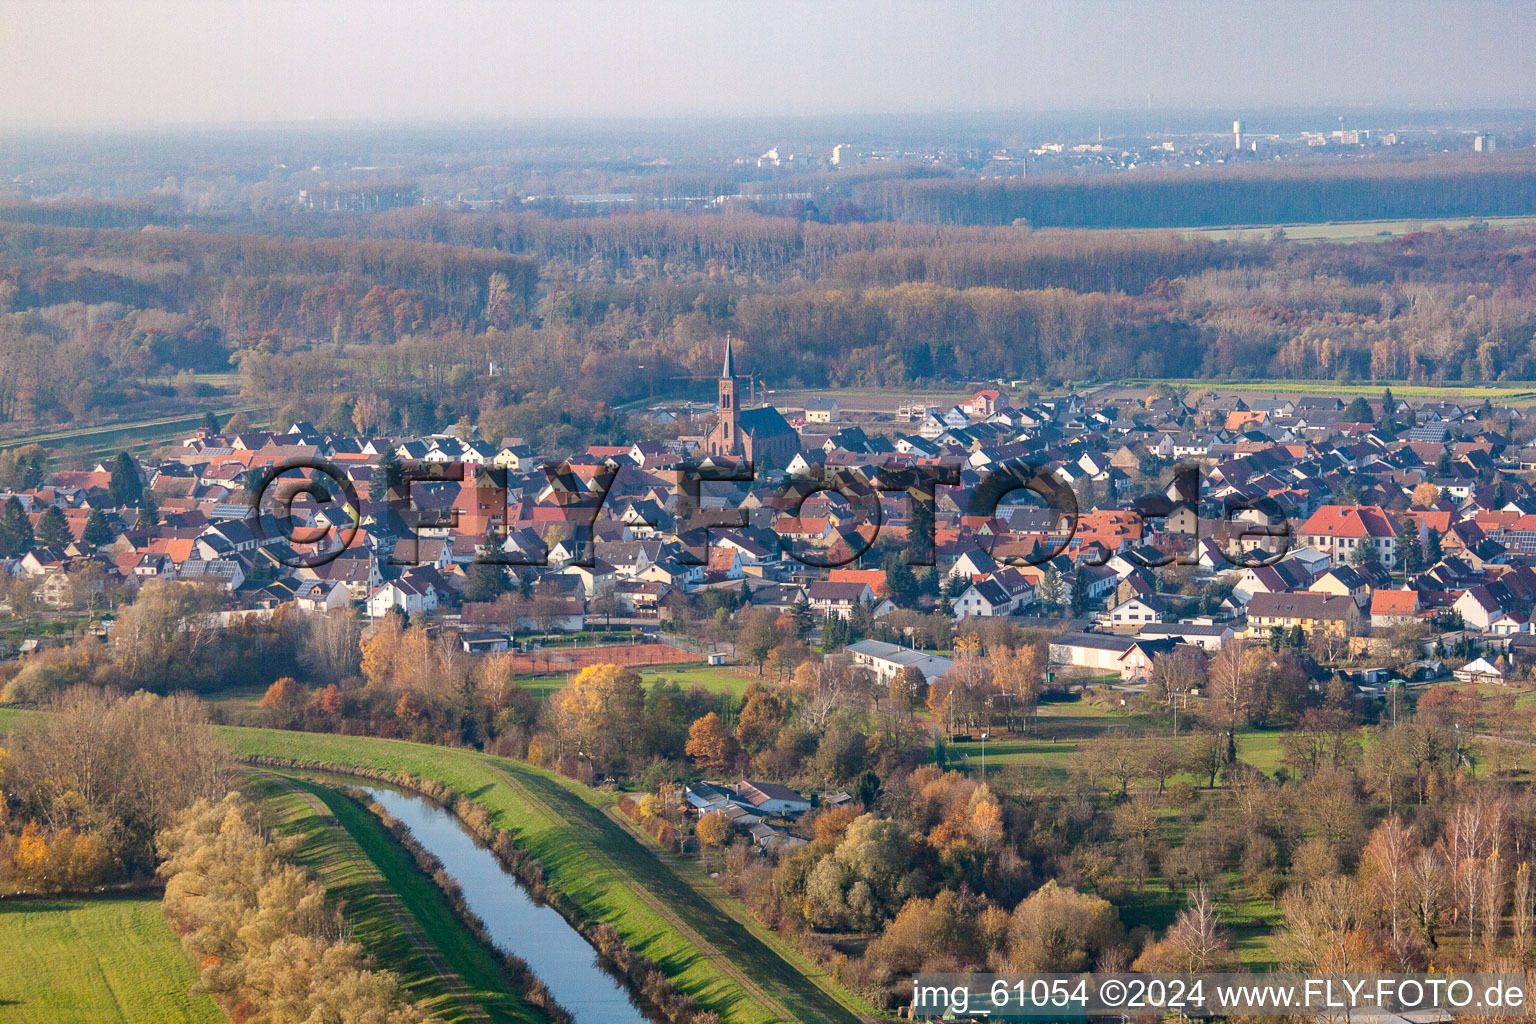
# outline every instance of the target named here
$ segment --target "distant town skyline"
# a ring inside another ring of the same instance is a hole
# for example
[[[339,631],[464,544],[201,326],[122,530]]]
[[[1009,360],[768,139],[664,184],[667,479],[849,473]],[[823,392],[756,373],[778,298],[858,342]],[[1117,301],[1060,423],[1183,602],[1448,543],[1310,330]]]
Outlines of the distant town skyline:
[[[140,3],[12,3],[0,39],[0,129],[344,120],[384,121],[585,117],[768,116],[1198,107],[1234,110],[1277,105],[1536,106],[1529,41],[1536,36],[1536,5],[1469,2],[1227,4],[1210,2],[852,3],[828,5],[796,2],[730,8],[689,0],[630,5],[455,2],[426,5],[360,2],[199,4],[150,0]]]

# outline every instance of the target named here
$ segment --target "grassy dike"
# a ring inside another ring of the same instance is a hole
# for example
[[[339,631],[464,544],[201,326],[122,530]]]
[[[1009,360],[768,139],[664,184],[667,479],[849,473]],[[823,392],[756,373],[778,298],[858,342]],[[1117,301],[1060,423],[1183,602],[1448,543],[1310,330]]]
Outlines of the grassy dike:
[[[341,908],[354,937],[379,964],[400,975],[410,1000],[449,1024],[544,1024],[550,1017],[518,996],[518,982],[504,969],[495,951],[486,947],[461,924],[441,890],[419,870],[411,856],[372,814],[344,795],[308,780],[258,773],[247,788],[277,832],[300,840],[295,860],[312,870]]]
[[[802,957],[759,928],[749,928],[722,911],[699,879],[685,879],[640,843],[606,812],[614,798],[527,764],[473,752],[400,741],[259,729],[229,728],[222,730],[241,756],[275,758],[338,769],[407,774],[440,782],[484,807],[495,826],[508,832],[542,867],[546,884],[591,921],[610,925],[630,948],[657,963],[679,988],[732,1024],[851,1024],[877,1016]]]

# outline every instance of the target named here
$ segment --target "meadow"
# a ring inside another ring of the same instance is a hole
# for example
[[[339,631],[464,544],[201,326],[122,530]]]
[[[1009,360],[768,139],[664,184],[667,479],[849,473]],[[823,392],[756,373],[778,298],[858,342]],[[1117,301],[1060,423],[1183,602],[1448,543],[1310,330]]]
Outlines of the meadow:
[[[198,976],[195,967],[166,923],[157,894],[82,898],[18,899],[0,902],[0,1024],[220,1024],[225,1016],[209,997],[191,993]]]
[[[1396,398],[1427,399],[1481,403],[1485,398],[1505,405],[1536,402],[1536,381],[1513,381],[1492,385],[1445,385],[1415,384],[1407,381],[1381,380],[1353,383],[1333,381],[1268,378],[1186,379],[1123,378],[1115,384],[1141,392],[1156,382],[1190,390],[1208,390],[1216,393],[1233,392],[1271,397],[1332,396],[1347,399],[1356,396],[1379,398],[1384,390],[1390,388]]]

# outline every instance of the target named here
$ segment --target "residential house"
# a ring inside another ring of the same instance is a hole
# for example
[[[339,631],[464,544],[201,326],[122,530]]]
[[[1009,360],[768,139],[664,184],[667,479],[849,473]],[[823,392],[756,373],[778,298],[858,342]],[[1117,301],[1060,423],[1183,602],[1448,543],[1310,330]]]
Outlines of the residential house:
[[[808,601],[812,609],[821,616],[834,615],[846,619],[850,617],[856,604],[874,605],[874,593],[866,582],[840,582],[818,581],[812,583],[808,589]]]
[[[870,670],[882,680],[888,682],[909,666],[918,668],[931,683],[949,672],[954,665],[951,659],[881,641],[865,640],[848,646],[847,650],[856,665]]]
[[[1361,618],[1359,605],[1350,597],[1330,595],[1309,591],[1278,594],[1255,594],[1247,604],[1248,635],[1263,636],[1275,629],[1291,630],[1299,626],[1307,635],[1321,630],[1340,637],[1349,635],[1358,628]]]
[[[1370,621],[1373,628],[1388,628],[1401,624],[1417,621],[1419,608],[1417,591],[1410,589],[1397,590],[1393,589],[1383,589],[1372,592],[1370,608]]]
[[[778,783],[758,781],[742,781],[735,788],[735,799],[756,813],[766,816],[792,816],[811,810],[811,802],[799,793]]]
[[[1310,516],[1298,531],[1299,543],[1326,553],[1335,566],[1368,559],[1380,560],[1389,570],[1397,563],[1397,543],[1396,530],[1384,510],[1377,506],[1341,505],[1322,505]]]

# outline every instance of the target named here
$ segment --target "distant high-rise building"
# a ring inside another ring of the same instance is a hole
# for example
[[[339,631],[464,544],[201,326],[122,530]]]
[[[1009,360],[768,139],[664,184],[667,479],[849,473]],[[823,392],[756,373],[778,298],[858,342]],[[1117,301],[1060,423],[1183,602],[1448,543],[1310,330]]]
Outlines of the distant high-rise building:
[[[834,166],[840,165],[851,157],[851,147],[845,144],[839,144],[834,146],[831,157],[831,162]]]
[[[1480,134],[1474,138],[1474,151],[1482,153],[1490,153],[1495,151],[1496,147],[1496,138],[1491,134]]]
[[[1233,125],[1234,148],[1240,151],[1243,147],[1243,140],[1242,136],[1243,130],[1242,122],[1239,120],[1234,120]]]

